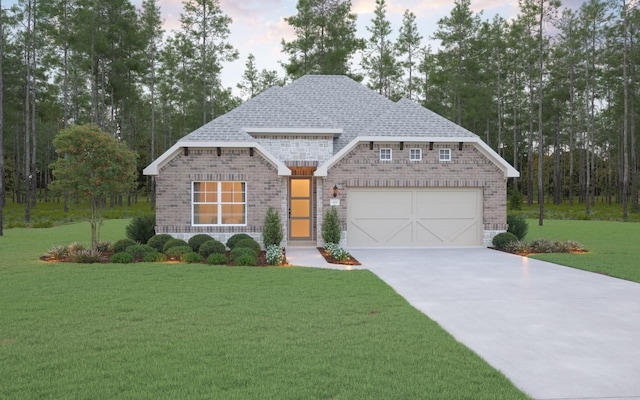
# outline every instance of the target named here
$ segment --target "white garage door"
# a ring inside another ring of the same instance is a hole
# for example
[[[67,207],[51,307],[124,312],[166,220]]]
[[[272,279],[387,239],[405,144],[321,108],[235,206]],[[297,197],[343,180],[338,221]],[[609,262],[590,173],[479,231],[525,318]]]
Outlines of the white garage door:
[[[482,189],[471,188],[349,188],[347,195],[347,247],[434,247],[457,246],[482,246]]]

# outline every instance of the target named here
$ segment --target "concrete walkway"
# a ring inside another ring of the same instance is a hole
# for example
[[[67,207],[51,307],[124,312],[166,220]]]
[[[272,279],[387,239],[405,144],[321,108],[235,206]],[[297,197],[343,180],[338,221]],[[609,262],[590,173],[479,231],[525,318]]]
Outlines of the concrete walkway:
[[[640,284],[482,248],[466,249],[380,250],[351,250],[352,254],[368,269],[375,273],[415,307],[437,322],[451,334],[505,374],[515,385],[535,399],[640,399]],[[305,265],[304,250],[294,250],[290,264]],[[311,264],[323,268],[323,259]],[[309,258],[316,249],[308,249]]]

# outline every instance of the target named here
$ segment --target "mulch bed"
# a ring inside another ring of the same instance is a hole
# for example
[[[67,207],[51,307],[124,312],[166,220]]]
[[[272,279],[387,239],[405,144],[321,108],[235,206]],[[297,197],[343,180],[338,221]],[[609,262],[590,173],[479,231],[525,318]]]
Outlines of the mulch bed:
[[[331,254],[331,253],[327,251],[323,248],[322,247],[318,247],[317,249],[327,262],[332,264],[351,265],[361,265],[361,263],[356,259],[350,255],[348,259],[342,261],[340,260],[335,259]]]

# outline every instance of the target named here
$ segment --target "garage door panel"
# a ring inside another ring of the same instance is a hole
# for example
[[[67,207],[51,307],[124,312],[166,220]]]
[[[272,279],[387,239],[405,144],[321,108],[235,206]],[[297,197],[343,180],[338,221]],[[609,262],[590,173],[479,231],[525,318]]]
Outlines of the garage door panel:
[[[474,246],[482,244],[482,196],[481,189],[469,188],[422,188],[408,189],[386,188],[357,188],[348,190],[347,237],[349,247],[415,247]]]

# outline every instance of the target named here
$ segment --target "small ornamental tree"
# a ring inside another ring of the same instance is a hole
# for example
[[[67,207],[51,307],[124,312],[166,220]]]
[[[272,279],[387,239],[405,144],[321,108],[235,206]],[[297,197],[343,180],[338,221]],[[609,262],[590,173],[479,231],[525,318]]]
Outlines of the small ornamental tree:
[[[51,166],[55,178],[51,185],[51,189],[60,192],[66,191],[88,200],[91,206],[90,224],[91,228],[91,248],[95,251],[99,240],[103,211],[108,197],[126,192],[134,188],[137,171],[136,166],[137,154],[111,135],[102,131],[95,125],[88,124],[72,126],[62,131],[54,138],[53,142],[59,157]]]
[[[339,244],[341,235],[340,222],[336,207],[331,207],[325,214],[323,223],[322,224],[322,237],[325,244],[334,243]]]
[[[279,213],[272,207],[268,207],[265,217],[263,231],[263,242],[265,249],[272,245],[275,245],[279,247],[283,238],[283,233]]]

